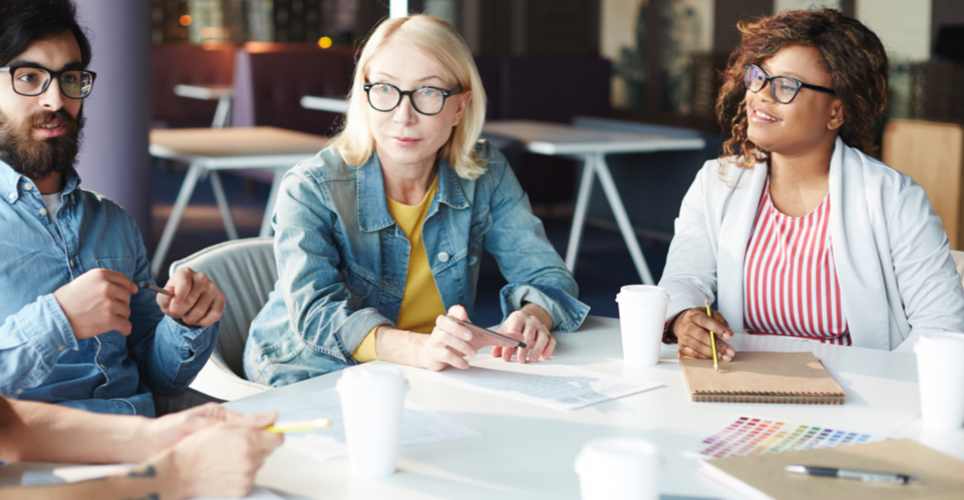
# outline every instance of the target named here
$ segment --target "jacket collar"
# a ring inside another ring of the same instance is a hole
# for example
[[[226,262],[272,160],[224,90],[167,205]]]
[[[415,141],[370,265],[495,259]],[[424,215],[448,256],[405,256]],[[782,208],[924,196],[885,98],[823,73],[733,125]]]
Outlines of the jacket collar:
[[[373,152],[368,161],[357,169],[358,215],[360,230],[367,232],[374,232],[390,226],[395,222],[388,210],[386,198],[383,174],[377,152]],[[439,165],[439,187],[436,197],[437,203],[433,202],[427,217],[437,212],[438,203],[443,203],[455,209],[462,209],[469,208],[470,204],[461,185],[459,178],[453,169],[449,165],[449,161],[445,160]]]
[[[16,171],[8,164],[0,159],[0,196],[6,201],[11,204],[16,203],[23,195],[22,191],[24,183],[33,181]],[[80,183],[80,178],[72,167],[67,174],[63,191],[61,196],[66,196],[72,193]]]

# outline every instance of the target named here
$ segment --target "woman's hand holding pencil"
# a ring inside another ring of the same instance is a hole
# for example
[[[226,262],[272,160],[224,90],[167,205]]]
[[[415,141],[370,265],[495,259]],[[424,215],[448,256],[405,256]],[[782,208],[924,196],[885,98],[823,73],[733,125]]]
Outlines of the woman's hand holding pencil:
[[[681,356],[699,359],[713,359],[713,345],[714,341],[711,337],[711,331],[716,333],[715,345],[719,360],[726,362],[731,361],[736,350],[724,341],[732,337],[733,332],[724,318],[718,311],[711,311],[711,316],[707,314],[707,308],[692,308],[679,313],[670,325],[670,331],[677,337],[680,347],[679,351]]]

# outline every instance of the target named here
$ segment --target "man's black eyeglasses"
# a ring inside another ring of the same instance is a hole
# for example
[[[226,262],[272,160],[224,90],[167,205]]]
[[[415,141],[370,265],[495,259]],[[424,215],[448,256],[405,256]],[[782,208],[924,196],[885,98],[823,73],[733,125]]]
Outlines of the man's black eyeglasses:
[[[90,95],[96,75],[96,73],[90,71],[71,69],[60,71],[55,71],[35,66],[9,66],[0,68],[0,72],[10,73],[12,86],[15,93],[25,96],[37,96],[43,94],[48,88],[53,78],[57,78],[62,95],[72,99],[83,99]]]

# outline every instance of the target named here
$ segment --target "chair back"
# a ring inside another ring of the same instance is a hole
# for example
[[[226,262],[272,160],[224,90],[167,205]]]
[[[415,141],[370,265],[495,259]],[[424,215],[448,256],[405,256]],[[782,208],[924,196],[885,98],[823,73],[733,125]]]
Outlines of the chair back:
[[[964,251],[950,250],[951,254],[955,263],[956,270],[961,278],[962,286],[964,286]]]
[[[206,274],[225,295],[226,303],[221,319],[220,331],[215,352],[235,374],[244,379],[243,354],[251,322],[267,301],[278,277],[273,248],[273,238],[250,238],[225,242],[205,249],[173,263],[170,268],[171,276],[179,268],[188,267],[194,271]]]
[[[264,52],[253,52],[243,49],[236,52],[234,85],[235,89],[232,108],[232,126],[271,126],[320,135],[333,135],[335,122],[342,115],[301,108],[300,99],[306,95],[344,99],[348,94],[354,63],[352,51],[340,49],[320,50],[291,50]]]
[[[174,87],[179,84],[212,85],[230,85],[234,76],[234,45],[226,44],[210,47],[185,45],[162,45],[151,47],[152,110],[152,128],[209,127],[217,105],[217,101],[206,101],[181,97],[174,94]]]

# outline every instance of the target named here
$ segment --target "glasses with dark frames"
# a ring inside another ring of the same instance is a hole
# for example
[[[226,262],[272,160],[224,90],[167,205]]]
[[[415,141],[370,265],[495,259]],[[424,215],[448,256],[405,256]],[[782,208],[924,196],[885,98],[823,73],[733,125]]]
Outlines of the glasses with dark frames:
[[[57,71],[35,66],[9,66],[0,68],[0,72],[10,73],[12,86],[15,93],[25,96],[37,96],[43,94],[48,88],[53,78],[57,78],[62,95],[72,99],[83,99],[90,95],[94,81],[96,77],[96,73],[90,71],[72,69]]]
[[[462,92],[462,86],[458,85],[452,89],[445,89],[433,86],[424,86],[408,91],[403,91],[393,84],[380,82],[364,84],[363,88],[366,92],[370,106],[374,109],[381,112],[388,112],[394,110],[400,104],[403,97],[407,95],[414,109],[419,113],[425,115],[435,115],[441,112],[444,107],[446,99]]]
[[[832,95],[836,95],[836,92],[832,89],[825,87],[807,84],[793,78],[785,76],[768,76],[764,70],[758,66],[753,64],[749,64],[745,66],[744,78],[744,82],[747,89],[754,93],[761,91],[769,81],[771,95],[776,101],[785,104],[791,103],[795,98],[801,88],[805,88]]]

